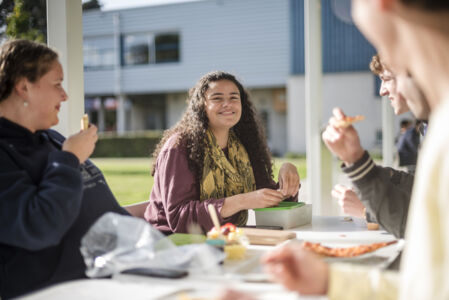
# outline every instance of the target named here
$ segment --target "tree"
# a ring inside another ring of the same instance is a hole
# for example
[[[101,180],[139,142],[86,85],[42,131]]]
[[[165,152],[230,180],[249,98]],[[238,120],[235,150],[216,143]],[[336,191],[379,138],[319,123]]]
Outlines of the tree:
[[[5,36],[6,26],[6,19],[9,13],[10,14],[11,13],[14,7],[14,0],[2,0],[0,3],[0,39],[4,37]]]
[[[7,26],[6,33],[8,37],[16,38],[20,38],[38,41],[41,42],[45,42],[46,37],[42,31],[37,28],[33,26],[33,19],[30,12],[25,9],[24,0],[16,0],[14,8],[12,13],[7,18]]]
[[[9,14],[11,13],[14,7],[14,0],[4,0],[0,2],[0,27],[2,27],[6,25],[6,19],[8,15]]]
[[[98,0],[90,0],[88,1],[83,3],[82,6],[82,10],[84,11],[96,9],[100,9],[102,5]]]
[[[46,0],[0,0],[0,39],[6,34],[8,37],[29,39],[46,42],[47,32],[46,7]],[[83,10],[96,9],[101,8],[101,2],[98,0],[89,0],[83,4]],[[5,25],[7,26],[5,31]]]
[[[46,41],[47,28],[46,17],[46,0],[3,0],[0,5],[0,27],[7,25],[6,31],[0,32],[0,36],[4,36],[5,32],[8,37],[31,39],[44,42]]]

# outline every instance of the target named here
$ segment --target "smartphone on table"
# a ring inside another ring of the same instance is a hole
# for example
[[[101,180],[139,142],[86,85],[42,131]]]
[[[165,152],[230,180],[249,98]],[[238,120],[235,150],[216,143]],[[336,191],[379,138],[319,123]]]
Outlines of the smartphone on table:
[[[176,269],[154,268],[145,267],[141,267],[139,268],[135,268],[127,269],[120,272],[123,274],[129,274],[136,275],[153,277],[166,278],[176,279],[185,277],[188,275],[188,271],[184,270]]]

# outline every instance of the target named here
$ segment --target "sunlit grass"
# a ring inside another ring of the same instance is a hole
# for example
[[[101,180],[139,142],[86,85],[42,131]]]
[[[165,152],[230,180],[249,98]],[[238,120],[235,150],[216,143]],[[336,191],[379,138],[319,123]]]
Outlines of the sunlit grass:
[[[108,184],[121,205],[126,205],[140,202],[148,200],[153,184],[153,178],[150,174],[152,159],[148,158],[95,158],[91,160],[100,168],[106,178]],[[277,182],[278,171],[283,162],[287,161],[293,163],[297,168],[301,179],[306,178],[306,164],[305,159],[301,158],[290,159],[280,158],[276,158],[273,173]]]

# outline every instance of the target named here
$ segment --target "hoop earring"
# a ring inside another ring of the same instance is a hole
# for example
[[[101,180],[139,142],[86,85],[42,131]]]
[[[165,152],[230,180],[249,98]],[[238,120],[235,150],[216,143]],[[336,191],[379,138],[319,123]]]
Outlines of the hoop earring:
[[[28,107],[29,103],[26,101],[24,101],[23,104],[24,107]]]

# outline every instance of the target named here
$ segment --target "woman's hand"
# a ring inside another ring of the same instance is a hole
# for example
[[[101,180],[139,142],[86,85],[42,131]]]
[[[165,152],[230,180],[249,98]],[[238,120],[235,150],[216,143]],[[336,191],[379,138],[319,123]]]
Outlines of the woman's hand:
[[[333,197],[337,199],[339,204],[343,211],[343,213],[356,217],[361,218],[365,218],[365,207],[355,192],[349,187],[337,184],[333,189],[331,193]]]
[[[80,132],[68,137],[64,142],[62,146],[62,150],[73,153],[79,159],[80,163],[84,163],[90,156],[93,152],[95,148],[95,144],[98,139],[97,131],[97,127],[91,124],[88,129]]]
[[[240,194],[225,198],[225,200],[220,213],[223,218],[226,218],[242,210],[251,209],[264,208],[278,205],[284,198],[283,194],[279,191],[267,188],[263,188],[255,191],[242,194]]]
[[[297,169],[293,164],[289,163],[284,163],[281,167],[279,171],[278,179],[279,181],[280,191],[284,197],[284,198],[294,196],[297,194],[301,185],[300,182],[300,178]]]
[[[305,250],[299,245],[288,245],[274,250],[265,255],[262,259],[262,263],[265,264],[265,271],[272,275],[273,280],[280,283],[289,290],[296,291],[302,294],[315,295],[323,295],[327,293],[328,287],[329,268],[327,264],[313,253]]]
[[[264,208],[278,205],[284,198],[283,194],[279,191],[267,188],[263,188],[249,193],[242,194],[244,203],[245,209],[251,209]]]

